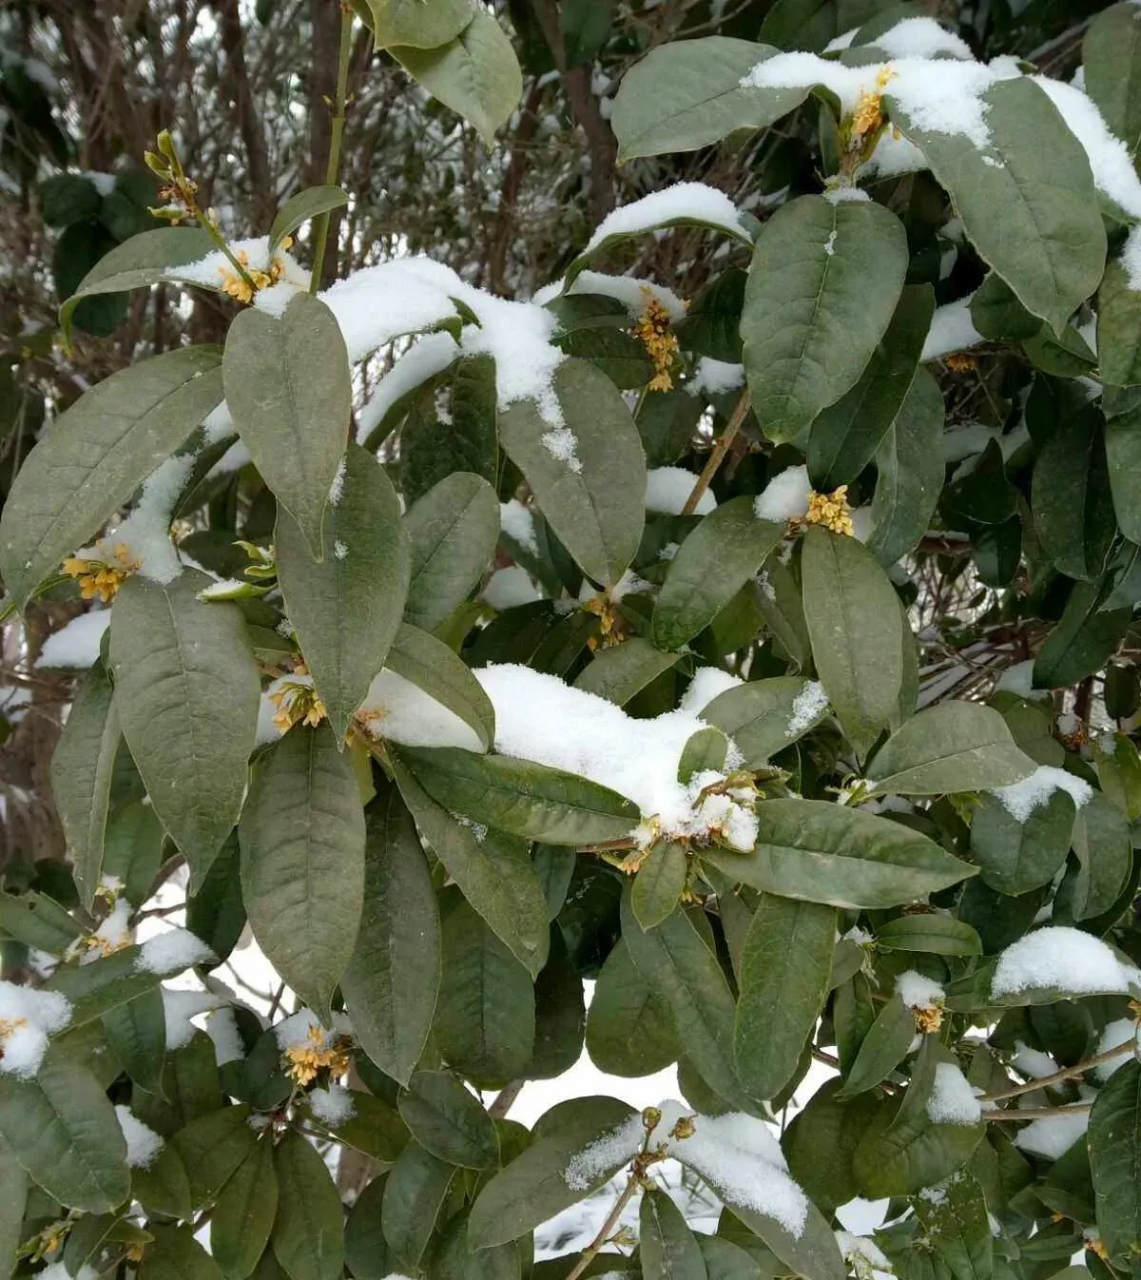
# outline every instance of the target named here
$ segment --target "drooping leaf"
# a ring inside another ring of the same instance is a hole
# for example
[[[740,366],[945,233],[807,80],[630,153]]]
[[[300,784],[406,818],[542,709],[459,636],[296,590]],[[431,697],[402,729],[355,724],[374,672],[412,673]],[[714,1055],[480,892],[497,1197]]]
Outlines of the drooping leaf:
[[[269,236],[269,252],[271,259],[281,242],[288,237],[306,222],[320,215],[345,206],[348,202],[348,195],[340,188],[333,185],[320,185],[305,189],[290,197],[277,213],[271,226]]]
[[[847,1203],[859,1193],[852,1168],[852,1158],[856,1144],[879,1104],[878,1098],[868,1096],[847,1100],[837,1097],[842,1081],[829,1079],[810,1099],[785,1130],[781,1142],[793,1177],[817,1205],[826,1211]]]
[[[525,1075],[530,1079],[551,1079],[561,1076],[578,1062],[583,1052],[586,1013],[583,981],[558,927],[553,927],[550,936],[550,950],[547,962],[535,983],[536,1024],[534,1050]]]
[[[356,779],[349,758],[341,753],[327,724],[313,729],[298,724],[258,764],[239,826],[243,896],[256,939],[278,972],[328,1026],[329,1000],[352,955],[363,906],[365,827]]]
[[[1141,1244],[1141,1193],[1138,1186],[1138,1169],[1141,1158],[1141,1063],[1129,1062],[1116,1070],[1099,1092],[1092,1110],[1087,1142],[1096,1200],[1097,1225],[1112,1260],[1123,1264],[1136,1255]]]
[[[662,923],[677,907],[685,888],[689,867],[689,852],[685,844],[664,840],[653,845],[639,869],[631,887],[631,906],[635,917],[643,930],[650,930]]]
[[[1128,879],[1132,863],[1132,852],[1128,818],[1105,794],[1095,793],[1078,812],[1073,829],[1073,847],[1080,867],[1067,905],[1076,920],[1094,919],[1112,908]]]
[[[1091,581],[1101,577],[1116,531],[1106,450],[1106,438],[1095,415],[1075,415],[1063,422],[1040,450],[1034,467],[1032,487],[1032,504],[1035,529],[1047,554],[1052,557],[1058,569],[1070,577]]]
[[[433,1253],[433,1276],[441,1280],[520,1280],[522,1269],[519,1246],[512,1241],[493,1248],[476,1250],[471,1243],[468,1227],[468,1215],[460,1214],[451,1219],[444,1230],[437,1249]]]
[[[223,1274],[212,1257],[196,1239],[190,1227],[152,1225],[150,1229],[155,1241],[145,1248],[139,1271],[140,1280],[222,1280]]]
[[[680,1210],[669,1196],[659,1190],[647,1190],[642,1194],[639,1221],[640,1259],[644,1280],[707,1280],[706,1267],[697,1241]]]
[[[105,1012],[102,1020],[109,1047],[126,1072],[137,1085],[152,1092],[160,1092],[166,1049],[166,1023],[162,993],[158,985]]]
[[[1074,801],[1066,791],[1058,788],[1045,803],[1034,808],[1024,822],[1020,822],[995,796],[983,795],[978,802],[971,822],[971,853],[980,865],[982,882],[1005,894],[1018,896],[1049,882],[1065,861],[1070,846],[1076,812]]]
[[[218,963],[225,962],[238,943],[246,924],[246,913],[241,894],[239,844],[236,832],[228,837],[206,875],[198,892],[187,900],[187,928],[209,946]]]
[[[18,1249],[23,1239],[22,1230],[29,1187],[29,1182],[26,1173],[8,1146],[0,1139],[0,1276],[7,1280],[15,1269]]]
[[[277,569],[288,618],[296,633],[316,690],[326,707],[337,741],[342,741],[354,713],[364,699],[373,678],[383,666],[400,623],[409,581],[409,551],[401,519],[399,499],[385,472],[373,456],[355,444],[349,445],[337,498],[330,500],[323,527],[323,559],[315,561],[300,526],[283,506],[279,506],[275,534]]]
[[[42,579],[57,570],[62,560],[88,541],[128,499],[145,478],[173,453],[223,398],[219,349],[196,345],[144,360],[106,378],[62,414],[24,460],[6,498],[0,522],[0,569],[9,595],[21,608]]]
[[[255,464],[281,506],[293,517],[314,558],[324,555],[322,527],[329,495],[346,448],[352,404],[352,392],[347,348],[334,315],[324,303],[308,293],[296,293],[278,318],[253,306],[239,313],[229,328],[223,361],[224,392],[236,427]]]
[[[792,440],[826,408],[855,386],[888,327],[899,300],[907,264],[906,237],[901,223],[884,207],[871,202],[834,204],[817,196],[803,196],[783,205],[765,225],[755,247],[741,321],[744,363],[755,413],[766,435],[776,442]]]
[[[1068,687],[1101,668],[1117,648],[1128,629],[1132,611],[1128,606],[1101,611],[1102,591],[1099,583],[1076,582],[1058,624],[1047,636],[1034,660],[1033,687],[1040,689]]]
[[[417,1267],[430,1239],[456,1169],[425,1150],[413,1141],[403,1151],[386,1179],[383,1196],[381,1221],[384,1237],[392,1253],[411,1268]]]
[[[1105,440],[1111,490],[1115,515],[1122,533],[1133,542],[1141,541],[1141,486],[1138,482],[1138,475],[1141,468],[1141,412],[1135,410],[1115,417],[1105,427]]]
[[[625,1077],[638,1076],[663,1069],[679,1058],[679,1045],[669,1005],[634,964],[625,942],[620,939],[607,958],[597,978],[586,1022],[586,1047],[592,1061],[604,1073]]]
[[[267,1246],[277,1213],[278,1189],[272,1141],[262,1140],[225,1185],[211,1216],[211,1253],[227,1280],[245,1280],[254,1270]]]
[[[340,1280],[343,1268],[343,1213],[339,1196],[328,1167],[312,1145],[300,1134],[290,1133],[278,1144],[273,1153],[273,1167],[278,1187],[278,1209],[271,1238],[274,1255],[292,1280]]]
[[[445,1071],[418,1071],[413,1075],[407,1088],[398,1096],[400,1113],[415,1140],[426,1150],[447,1163],[469,1169],[486,1169],[498,1164],[500,1149],[494,1123],[480,1103],[452,1073]]]
[[[1134,20],[1135,16],[1129,4],[1117,3],[1097,15],[1084,37],[1082,51],[1085,90],[1100,111],[1111,133],[1124,141],[1131,155],[1136,156],[1141,143],[1141,92],[1137,72],[1141,51],[1141,36]]]
[[[199,602],[196,594],[210,581],[198,571],[186,570],[166,586],[134,574],[121,588],[111,615],[110,655],[122,731],[156,813],[191,865],[191,892],[198,887],[238,817],[245,789],[247,760],[254,744],[261,683],[240,612],[232,604]]]
[[[222,1107],[197,1116],[171,1137],[171,1144],[181,1157],[189,1179],[192,1204],[198,1209],[213,1202],[223,1187],[253,1151],[258,1138],[249,1124],[250,1108],[245,1105]]]
[[[365,873],[363,906],[356,948],[341,981],[356,1036],[369,1058],[392,1078],[406,1084],[421,1055],[434,1012],[440,980],[440,927],[436,897],[411,815],[395,788],[375,800],[366,813]]]
[[[712,700],[701,712],[702,719],[726,733],[743,756],[744,767],[756,768],[821,722],[827,713],[827,699],[818,695],[820,687],[801,677],[781,676],[750,682],[727,690]]]

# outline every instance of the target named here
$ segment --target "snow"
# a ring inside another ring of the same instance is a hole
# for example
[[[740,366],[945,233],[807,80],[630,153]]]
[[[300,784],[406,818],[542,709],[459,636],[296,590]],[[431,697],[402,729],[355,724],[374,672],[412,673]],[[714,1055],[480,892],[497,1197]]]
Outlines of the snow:
[[[684,386],[688,394],[695,396],[702,392],[712,395],[724,394],[744,387],[745,379],[743,364],[722,361],[703,356],[698,362],[693,376]]]
[[[718,833],[737,848],[751,849],[755,841],[756,820],[748,797],[738,794],[699,794],[722,780],[721,775],[702,774],[685,785],[678,781],[678,765],[688,738],[706,726],[693,712],[681,709],[639,721],[599,696],[567,685],[557,677],[512,664],[488,666],[474,673],[491,700],[496,712],[495,749],[500,753],[545,764],[592,780],[627,797],[639,808],[644,821],[635,836],[648,844],[663,834],[696,835]]]
[[[871,1239],[854,1235],[847,1231],[839,1230],[834,1233],[837,1245],[842,1257],[849,1263],[860,1261],[876,1271],[894,1273],[894,1267],[888,1258]]]
[[[91,945],[80,954],[80,966],[92,963],[129,945],[131,941],[129,922],[131,914],[131,904],[126,898],[120,898],[90,936],[88,940]]]
[[[392,670],[384,669],[375,676],[357,714],[371,735],[410,746],[438,747],[451,746],[478,753],[483,750],[479,737],[467,723],[421,688]]]
[[[173,929],[155,936],[143,943],[136,964],[136,970],[167,976],[214,959],[213,953],[207,945],[192,933],[183,929]]]
[[[195,459],[193,454],[183,454],[168,459],[158,467],[144,483],[139,500],[127,519],[109,535],[108,540],[114,547],[124,543],[132,557],[140,562],[139,573],[148,579],[164,585],[174,580],[183,569],[170,536],[170,527],[175,508],[192,474]]]
[[[48,637],[35,664],[37,668],[61,668],[88,669],[98,660],[102,639],[110,624],[111,610],[97,610],[93,609],[72,619],[59,630]]]
[[[445,266],[417,256],[365,268],[333,284],[317,295],[334,314],[346,343],[350,362],[357,362],[384,344],[398,337],[428,329],[455,316],[452,285],[454,274]]]
[[[63,1029],[71,1022],[72,1006],[69,1000],[60,993],[25,987],[0,979],[0,1072],[26,1080],[35,1078],[48,1047],[48,1036]]]
[[[428,381],[451,365],[460,353],[459,347],[449,333],[441,332],[424,336],[398,359],[378,384],[372,398],[364,405],[357,417],[357,440],[363,443],[382,421],[395,404],[406,395]]]
[[[1123,964],[1109,947],[1098,938],[1072,927],[1050,926],[1032,932],[1002,952],[992,979],[992,997],[996,999],[1034,989],[1055,989],[1074,994],[1128,992],[1139,976],[1136,969]]]
[[[118,1105],[113,1109],[127,1144],[127,1165],[132,1168],[149,1168],[162,1150],[165,1145],[163,1138],[135,1117],[127,1106]]]
[[[680,702],[679,709],[698,716],[717,696],[731,689],[742,686],[744,682],[740,677],[711,666],[702,666],[697,669],[692,680]]]
[[[829,41],[822,52],[826,53],[841,52],[851,47],[855,37],[858,33],[860,27],[854,27]]]
[[[1015,1044],[1015,1054],[1011,1064],[1016,1070],[1032,1079],[1040,1079],[1055,1074],[1059,1068],[1053,1057],[1016,1039]]]
[[[1034,659],[1029,659],[1012,665],[1004,671],[997,684],[996,689],[1004,691],[1008,691],[1028,700],[1036,696],[1041,697],[1042,691],[1035,692],[1033,688],[1033,677]]]
[[[829,257],[834,256],[836,241],[838,237],[838,231],[834,228],[829,234],[824,246],[824,253]]]
[[[974,1090],[957,1065],[945,1063],[937,1063],[934,1084],[926,1105],[927,1116],[933,1123],[940,1124],[973,1125],[981,1122],[982,1109]]]
[[[203,443],[207,445],[218,443],[227,437],[235,433],[235,428],[232,415],[226,402],[222,401],[202,422]]]
[[[844,184],[831,187],[822,192],[823,198],[835,206],[844,203],[855,203],[868,202],[872,199],[867,192],[856,186]]]
[[[166,1034],[166,1046],[168,1050],[176,1050],[189,1044],[198,1029],[191,1019],[199,1015],[217,1009],[222,1002],[220,997],[202,990],[174,990],[163,988],[162,993]]]
[[[526,569],[519,565],[512,565],[497,570],[492,574],[482,592],[484,601],[497,611],[502,611],[543,599]]]
[[[808,510],[811,487],[806,466],[788,467],[772,479],[754,503],[754,513],[758,519],[769,520],[778,522],[802,518]]]
[[[166,268],[163,274],[167,279],[200,285],[219,290],[226,279],[235,273],[228,257],[220,250],[215,250],[196,261]],[[246,254],[244,265],[259,271],[269,271],[269,236],[229,241],[230,252],[241,261]],[[307,287],[309,273],[300,267],[293,257],[279,248],[273,259],[284,268],[283,279],[299,287]]]
[[[941,1006],[945,998],[945,992],[941,985],[914,970],[907,970],[896,978],[896,992],[907,1007],[914,1009],[923,1009]]]
[[[276,1024],[273,1028],[278,1045],[282,1052],[303,1047],[328,1048],[339,1038],[351,1034],[351,1027],[346,1015],[334,1012],[332,1027],[326,1029],[311,1009],[306,1007]],[[315,1034],[318,1030],[322,1035],[318,1043]]]
[[[957,59],[971,60],[973,56],[969,47],[960,37],[944,30],[933,18],[922,16],[903,19],[886,32],[876,37],[872,43],[893,58],[931,58],[939,54],[947,54]]]
[[[985,340],[975,327],[969,310],[973,294],[935,309],[921,355],[921,362],[932,361],[979,344]]]
[[[686,303],[671,290],[647,279],[627,275],[617,276],[589,270],[580,272],[565,293],[569,295],[590,294],[606,296],[623,304],[632,317],[640,317],[645,311],[650,298],[656,300],[676,323],[686,315]],[[532,302],[545,306],[563,293],[565,283],[560,280],[536,292]]]
[[[1129,1043],[1136,1046],[1138,1031],[1138,1023],[1132,1018],[1122,1018],[1114,1021],[1106,1025],[1099,1040],[1096,1052],[1099,1055]],[[1121,1056],[1095,1068],[1095,1076],[1104,1082],[1131,1059],[1129,1054],[1122,1054]]]
[[[62,1260],[52,1263],[41,1270],[35,1273],[34,1280],[99,1280],[98,1273],[91,1267],[86,1264],[80,1266],[79,1271],[73,1276]]]
[[[336,1128],[351,1119],[355,1113],[355,1105],[351,1092],[342,1086],[333,1084],[326,1088],[319,1087],[310,1091],[308,1098],[313,1115],[326,1126]]]
[[[722,1199],[776,1219],[792,1236],[801,1237],[807,1217],[808,1200],[787,1172],[787,1163],[777,1142],[765,1122],[738,1112],[714,1117],[697,1114],[680,1102],[670,1100],[660,1103],[661,1119],[649,1138],[655,1148],[663,1146],[672,1158],[680,1159],[705,1179]],[[563,1175],[568,1186],[575,1190],[584,1190],[615,1165],[623,1164],[641,1150],[646,1134],[641,1113],[637,1114],[572,1158]],[[684,1138],[673,1136],[675,1128],[684,1117],[693,1121],[693,1134]]]
[[[227,1063],[242,1060],[246,1056],[233,1009],[229,1007],[215,1009],[207,1020],[206,1031],[214,1045],[216,1065],[221,1066]]]
[[[303,291],[299,286],[284,280],[256,292],[252,301],[255,307],[278,319],[283,316],[290,302]]]
[[[343,456],[338,466],[328,492],[328,503],[335,508],[339,503],[343,494],[346,465],[346,456]]]
[[[1141,218],[1141,183],[1124,142],[1111,133],[1096,104],[1079,87],[1036,74],[1032,79],[1049,97],[1088,156],[1095,186],[1133,218]]]
[[[334,555],[337,560],[343,561],[348,556],[348,546],[342,541],[338,539],[334,541]]]
[[[632,235],[652,230],[672,222],[690,220],[709,224],[742,238],[751,239],[735,205],[724,193],[703,183],[682,182],[614,210],[599,224],[583,252],[590,254],[609,237],[619,235]]]
[[[795,698],[785,732],[790,739],[806,731],[827,709],[829,699],[822,684],[815,681],[809,681]]]
[[[664,466],[648,470],[645,503],[646,509],[651,512],[680,516],[699,478],[691,472],[678,466]],[[711,491],[707,488],[699,500],[693,514],[703,516],[716,509],[717,503]]]
[[[574,473],[582,473],[582,464],[577,452],[577,440],[571,428],[561,426],[554,426],[542,435],[541,441],[545,449],[556,459],[566,464],[567,468]],[[546,414],[541,407],[542,416],[548,421]]]
[[[1090,1116],[1085,1110],[1071,1114],[1034,1120],[1014,1138],[1014,1145],[1021,1150],[1056,1161],[1078,1141],[1088,1128]]]
[[[1126,273],[1129,288],[1136,292],[1141,292],[1141,225],[1134,227],[1130,232],[1123,247],[1121,258],[1122,265]]]
[[[539,549],[533,512],[515,497],[500,505],[500,528],[522,549],[534,555],[539,555]]]
[[[1024,823],[1035,810],[1048,803],[1052,795],[1059,790],[1065,790],[1080,809],[1092,799],[1093,791],[1089,783],[1063,769],[1051,766],[1041,765],[1026,778],[1009,786],[993,789],[991,793],[995,796],[1010,815],[1019,823]]]

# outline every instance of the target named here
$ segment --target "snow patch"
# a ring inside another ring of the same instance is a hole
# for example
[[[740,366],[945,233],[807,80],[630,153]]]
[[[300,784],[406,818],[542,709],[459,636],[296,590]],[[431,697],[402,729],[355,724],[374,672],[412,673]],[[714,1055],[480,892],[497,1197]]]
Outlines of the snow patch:
[[[519,565],[512,565],[497,570],[492,574],[482,592],[483,598],[491,607],[501,612],[516,607],[537,601],[543,598],[526,569]]]
[[[921,362],[928,362],[977,345],[985,340],[975,327],[969,310],[973,294],[935,309],[927,336],[921,354]]]
[[[941,985],[914,970],[907,970],[896,978],[896,992],[906,1006],[912,1009],[923,1009],[942,1006],[945,999],[945,992]]]
[[[191,932],[183,929],[173,929],[157,935],[143,943],[135,966],[137,970],[167,976],[215,959],[213,952],[204,942]]]
[[[745,383],[745,372],[742,364],[717,360],[709,357],[701,357],[698,362],[693,377],[685,384],[685,389],[688,394],[695,396],[703,392],[712,395],[724,394],[742,388]]]
[[[69,1025],[73,1013],[71,1002],[60,993],[22,986],[0,979],[0,1072],[28,1080],[33,1079],[39,1070],[49,1045],[48,1037]]]
[[[119,1105],[114,1107],[116,1118],[123,1133],[127,1146],[127,1165],[132,1168],[149,1168],[165,1146],[164,1138],[136,1118],[127,1106]]]
[[[515,497],[500,505],[500,529],[511,538],[523,549],[537,556],[539,552],[539,548],[533,512]]]
[[[680,701],[679,709],[697,716],[719,695],[733,688],[740,687],[745,683],[740,677],[711,666],[704,666],[697,669],[691,682]]]
[[[807,512],[811,487],[806,466],[795,466],[786,469],[770,480],[763,492],[755,499],[754,514],[759,519],[780,522],[802,518]]]
[[[111,612],[107,610],[91,610],[72,619],[45,641],[36,664],[37,668],[59,668],[88,669],[99,659],[102,639],[110,624]]]
[[[992,997],[997,999],[1030,990],[1055,989],[1074,994],[1128,992],[1141,976],[1135,968],[1123,964],[1106,944],[1092,935],[1068,926],[1050,926],[1036,930],[1013,944],[1001,953],[992,981]]]
[[[365,698],[356,714],[373,737],[382,738],[406,745],[431,747],[450,746],[478,753],[483,751],[480,739],[470,725],[418,686],[394,671],[384,669],[373,678]]]
[[[935,1124],[973,1125],[981,1122],[982,1108],[975,1092],[957,1065],[949,1063],[937,1063],[934,1084],[926,1105],[927,1116]]]
[[[681,515],[699,477],[684,468],[673,466],[664,466],[647,471],[645,506],[648,511],[676,516]],[[717,503],[712,492],[706,488],[692,514],[703,516],[716,509]]]
[[[583,252],[590,253],[609,237],[616,235],[631,235],[652,230],[674,221],[691,220],[710,224],[738,237],[750,238],[735,205],[724,193],[703,183],[683,182],[614,210],[599,224]]]
[[[786,725],[786,736],[792,738],[804,733],[826,711],[829,701],[826,691],[821,683],[814,681],[809,681],[794,699],[789,720]]]
[[[326,1088],[319,1087],[311,1090],[308,1096],[310,1107],[314,1116],[329,1128],[336,1128],[350,1120],[355,1115],[355,1105],[351,1092],[341,1085],[333,1084]]]
[[[1042,765],[1026,778],[1009,786],[993,789],[991,793],[995,796],[1010,815],[1019,823],[1025,823],[1035,810],[1047,804],[1054,793],[1059,790],[1064,790],[1071,796],[1078,808],[1085,806],[1093,797],[1092,787],[1082,779],[1060,768]]]

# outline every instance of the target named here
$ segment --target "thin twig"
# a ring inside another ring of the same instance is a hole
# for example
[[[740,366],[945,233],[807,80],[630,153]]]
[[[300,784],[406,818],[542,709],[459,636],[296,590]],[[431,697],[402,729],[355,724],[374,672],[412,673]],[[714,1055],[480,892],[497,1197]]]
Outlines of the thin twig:
[[[750,394],[747,386],[742,392],[730,418],[725,431],[719,439],[681,512],[683,516],[692,515],[704,494],[708,489],[722,462],[746,417],[750,406]]]
[[[1076,1077],[1100,1065],[1108,1063],[1135,1051],[1136,1043],[1135,1039],[1047,1076],[1013,1087],[1007,1090],[980,1096],[980,1102],[997,1102],[1040,1090]]]
[[[502,1089],[488,1108],[488,1114],[493,1119],[502,1119],[506,1117],[511,1107],[517,1099],[526,1083],[525,1079],[520,1078],[510,1082]]]
[[[1023,1120],[1052,1119],[1070,1115],[1085,1114],[1092,1110],[1092,1102],[1052,1108],[1001,1109],[981,1112],[981,1119],[988,1122],[1018,1122]]]
[[[613,1233],[617,1225],[623,1211],[640,1185],[640,1180],[636,1174],[631,1173],[626,1186],[596,1236],[583,1252],[578,1262],[564,1280],[578,1280]]]

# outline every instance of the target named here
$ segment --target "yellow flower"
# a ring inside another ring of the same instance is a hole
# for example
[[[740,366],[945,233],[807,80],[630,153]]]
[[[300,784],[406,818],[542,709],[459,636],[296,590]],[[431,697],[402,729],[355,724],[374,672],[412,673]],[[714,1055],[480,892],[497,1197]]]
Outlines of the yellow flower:
[[[649,289],[643,287],[642,292],[646,298],[646,309],[634,328],[634,333],[643,343],[654,365],[655,373],[648,385],[650,391],[669,391],[673,385],[671,369],[679,348],[678,340],[672,329],[672,321],[667,309]]]
[[[882,104],[882,92],[896,73],[889,68],[885,67],[878,72],[876,80],[877,90],[873,93],[862,91],[853,112],[851,127],[851,136],[854,143],[879,130],[883,123]]]
[[[62,1219],[51,1223],[34,1236],[25,1248],[30,1250],[31,1261],[41,1261],[54,1254],[60,1249],[74,1225],[74,1220]]]
[[[968,354],[958,353],[946,356],[946,366],[950,371],[958,373],[971,371],[977,367],[977,362],[974,356]]]
[[[912,1011],[916,1027],[919,1032],[925,1034],[938,1032],[942,1028],[943,1018],[943,1009],[936,1005],[930,1005],[922,1007],[914,1007]]]
[[[808,508],[803,522],[807,524],[819,524],[837,533],[853,537],[853,528],[850,508],[846,497],[848,486],[843,484],[830,494],[821,493],[814,491],[810,492]]]
[[[141,561],[133,557],[125,544],[119,544],[110,549],[105,541],[101,540],[96,543],[97,556],[76,556],[65,559],[62,564],[63,573],[78,580],[82,597],[86,599],[98,598],[104,603],[111,603],[123,581],[141,566]]]
[[[268,695],[278,709],[273,718],[274,725],[284,733],[298,722],[315,727],[327,716],[327,709],[310,683],[299,680],[282,680],[279,688]],[[305,675],[303,664],[299,664],[297,675]]]
[[[252,302],[254,292],[268,288],[282,279],[285,273],[286,265],[283,259],[275,258],[267,270],[250,267],[248,251],[241,250],[234,257],[246,275],[224,265],[217,267],[222,279],[222,292],[244,304]],[[288,249],[292,243],[292,237],[286,237],[281,244],[281,249]]]
[[[349,1071],[350,1063],[346,1044],[341,1041],[330,1042],[325,1031],[318,1025],[308,1027],[307,1036],[308,1043],[290,1048],[283,1054],[289,1063],[285,1073],[299,1085],[306,1086],[313,1081],[321,1070],[327,1069],[332,1077],[342,1077]]]
[[[625,638],[624,623],[615,603],[604,591],[583,602],[582,609],[595,614],[600,618],[600,633],[598,637],[591,636],[587,641],[588,648],[592,651],[614,647],[622,643]]]

